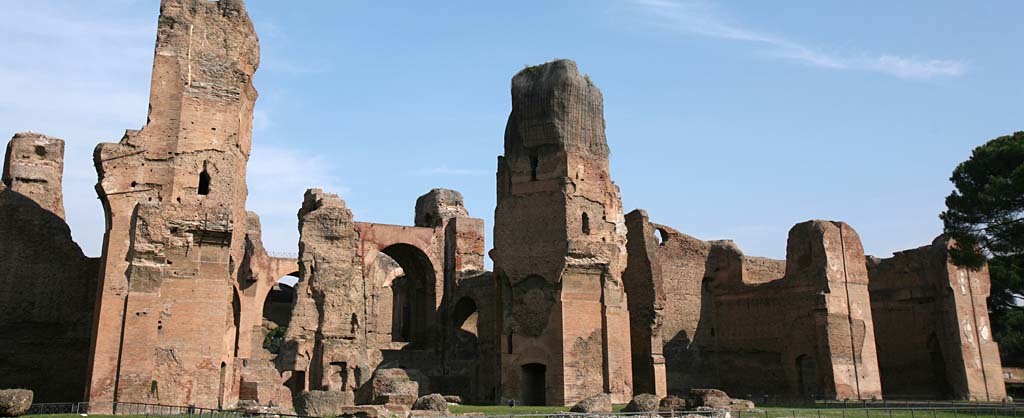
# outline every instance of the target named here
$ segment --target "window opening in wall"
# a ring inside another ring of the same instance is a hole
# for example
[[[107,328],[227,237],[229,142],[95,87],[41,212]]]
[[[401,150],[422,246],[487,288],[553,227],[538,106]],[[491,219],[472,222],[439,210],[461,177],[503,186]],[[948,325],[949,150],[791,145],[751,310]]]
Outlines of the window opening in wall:
[[[659,246],[660,245],[664,245],[668,240],[668,233],[664,229],[658,228],[655,231],[655,238]]]
[[[590,234],[590,224],[589,217],[587,213],[583,213],[582,216],[582,230],[583,234],[588,235]]]
[[[204,162],[203,170],[201,172],[199,176],[198,195],[208,195],[210,191],[211,176],[209,174],[207,170],[206,163]]]
[[[532,153],[530,157],[531,176],[531,180],[537,180],[538,176],[537,174],[539,163],[539,158],[536,153]]]

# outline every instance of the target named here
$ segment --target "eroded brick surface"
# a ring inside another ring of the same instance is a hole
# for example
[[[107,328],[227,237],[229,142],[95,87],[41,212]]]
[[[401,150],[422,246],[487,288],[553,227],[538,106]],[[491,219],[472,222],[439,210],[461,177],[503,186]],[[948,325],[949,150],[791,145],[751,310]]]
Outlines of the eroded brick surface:
[[[634,319],[633,336],[642,349],[634,351],[635,368],[643,373],[649,387],[661,386],[658,362],[659,348],[664,359],[667,391],[673,394],[704,387],[717,387],[733,393],[795,397],[812,395],[845,399],[869,399],[881,397],[866,271],[859,259],[864,254],[855,230],[842,222],[811,221],[795,225],[790,233],[785,261],[746,256],[730,241],[704,242],[650,222],[641,210],[626,216],[631,235],[630,264],[625,277]]]
[[[987,268],[973,271],[952,265],[949,254],[950,240],[939,237],[930,245],[900,252],[887,259],[868,257],[867,263],[870,279],[870,288],[884,394],[906,397],[951,398],[990,401],[1000,401],[1006,397],[998,346],[992,338],[986,301],[990,290],[990,281]]]
[[[858,234],[843,222],[809,221],[792,227],[785,261],[747,256],[731,241],[704,241],[652,222],[642,210],[623,215],[618,187],[611,180],[601,92],[570,60],[560,60],[522,70],[512,78],[512,107],[498,164],[492,274],[485,269],[485,224],[469,215],[460,192],[435,188],[416,200],[412,226],[359,222],[340,197],[311,188],[300,203],[298,258],[273,256],[264,249],[259,216],[244,209],[255,90],[251,81],[260,61],[258,39],[241,0],[162,0],[147,122],[141,130],[128,130],[120,142],[100,144],[93,154],[106,221],[103,260],[85,258],[65,224],[61,188],[64,142],[40,134],[18,133],[8,146],[0,192],[0,302],[0,385],[34,388],[37,401],[126,401],[210,407],[258,404],[288,410],[295,398],[341,411],[403,414],[425,389],[476,403],[508,402],[569,405],[594,396],[625,404],[633,393],[686,394],[691,389],[720,388],[737,395],[874,399],[883,394],[1001,400],[1005,395],[997,347],[990,334],[985,300],[990,288],[987,270],[967,271],[950,264],[946,240],[884,260],[865,258]],[[287,328],[279,349],[267,336]],[[294,288],[279,281],[288,275],[299,277]],[[352,402],[382,404],[371,408],[349,406]]]
[[[581,75],[572,61],[562,60],[524,69],[512,79],[512,109],[505,133],[505,153],[498,161],[498,203],[495,216],[493,260],[502,304],[501,397],[527,403],[570,405],[599,393],[610,393],[614,402],[627,403],[632,393],[629,340],[629,318],[620,275],[626,263],[625,230],[618,187],[611,181],[604,127],[602,94],[587,77]]]
[[[93,157],[100,179],[97,187],[107,218],[99,304],[91,364],[89,399],[95,402],[115,400],[214,407],[228,404],[235,395],[225,389],[233,368],[241,309],[234,285],[243,256],[246,217],[245,169],[251,143],[252,108],[257,95],[251,80],[260,60],[256,34],[241,1],[163,0],[161,6],[147,125],[138,131],[128,131],[119,144],[99,144]]]

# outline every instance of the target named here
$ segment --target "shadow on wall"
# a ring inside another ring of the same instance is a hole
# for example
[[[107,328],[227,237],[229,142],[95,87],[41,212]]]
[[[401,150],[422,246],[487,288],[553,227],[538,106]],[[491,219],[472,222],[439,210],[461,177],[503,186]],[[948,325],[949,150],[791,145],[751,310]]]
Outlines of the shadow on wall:
[[[0,258],[0,319],[0,341],[0,387],[22,387],[34,390],[36,402],[63,402],[82,399],[86,379],[99,260],[85,257],[78,245],[71,239],[70,229],[62,218],[21,193],[0,184]]]

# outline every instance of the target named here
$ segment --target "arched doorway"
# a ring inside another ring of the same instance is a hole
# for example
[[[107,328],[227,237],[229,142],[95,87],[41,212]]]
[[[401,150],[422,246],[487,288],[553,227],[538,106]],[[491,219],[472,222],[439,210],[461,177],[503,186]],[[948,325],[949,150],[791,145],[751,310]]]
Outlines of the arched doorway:
[[[274,355],[278,354],[280,348],[291,319],[291,312],[296,300],[294,287],[297,282],[299,273],[295,272],[278,280],[271,288],[264,301],[260,330],[262,334],[260,341],[263,349]]]
[[[522,405],[535,406],[541,406],[546,405],[546,366],[538,363],[529,363],[521,366],[520,387],[520,393]]]
[[[470,298],[464,297],[458,301],[452,311],[452,326],[454,337],[452,355],[454,360],[467,360],[475,362],[478,358],[478,318],[479,314],[476,303]]]
[[[433,265],[425,253],[416,247],[406,244],[394,244],[381,251],[391,258],[402,267],[404,275],[393,280],[391,286],[393,303],[392,308],[391,333],[393,341],[407,342],[416,347],[427,343],[428,330],[436,316],[435,291],[436,277]]]

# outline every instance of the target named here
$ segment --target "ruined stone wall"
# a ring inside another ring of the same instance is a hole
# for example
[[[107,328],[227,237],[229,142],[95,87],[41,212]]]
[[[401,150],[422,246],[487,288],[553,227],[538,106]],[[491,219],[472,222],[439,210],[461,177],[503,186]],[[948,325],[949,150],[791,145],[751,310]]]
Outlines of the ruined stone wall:
[[[794,226],[789,233],[784,278],[766,280],[780,272],[780,263],[758,258],[747,258],[734,246],[719,245],[711,254],[717,273],[712,275],[711,289],[715,302],[715,318],[723,387],[736,387],[741,394],[787,387],[788,395],[819,396],[841,399],[877,399],[881,394],[865,265],[859,261],[864,252],[855,230],[841,222],[809,221]],[[744,379],[739,372],[758,366],[768,366],[764,372]]]
[[[701,241],[664,226],[651,223],[641,210],[626,215],[630,233],[630,264],[623,277],[629,290],[633,341],[652,341],[648,346],[636,345],[633,352],[637,370],[656,370],[659,344],[664,357],[667,392],[679,394],[698,387],[718,387],[735,394],[760,396],[858,398],[868,399],[881,397],[865,268],[856,262],[863,253],[856,233],[847,224],[819,221],[800,223],[791,230],[786,261],[746,256],[731,241]],[[649,381],[636,387],[656,387],[662,384],[656,372],[642,375]]]
[[[868,258],[867,263],[870,280],[870,289],[883,391],[886,396],[1001,401],[1006,395],[997,343],[992,339],[986,301],[990,287],[987,267],[974,272],[955,266],[950,262],[949,241],[940,237],[930,245],[897,253],[889,259]]]
[[[36,133],[19,133],[8,143],[0,188],[0,337],[0,388],[27,388],[34,391],[36,402],[66,402],[83,400],[88,363],[87,357],[95,298],[98,259],[88,258],[72,239],[70,229],[65,221],[61,186],[63,167],[64,141]]]
[[[475,303],[493,306],[493,293],[481,288],[481,281],[490,282],[483,269],[483,222],[468,216],[458,192],[435,189],[417,201],[416,227],[356,222],[340,198],[314,189],[308,192],[300,215],[300,274],[292,315],[278,363],[294,393],[306,390],[346,391],[354,402],[374,401],[364,386],[376,368],[413,368],[428,377],[434,391],[462,396],[468,400],[490,398],[492,390],[478,391],[479,381],[493,381],[487,367],[479,367],[481,351],[486,356],[493,345],[478,342],[482,331],[487,340],[494,340],[493,326],[476,327],[473,334],[459,330],[452,312],[464,297],[475,301],[467,315],[476,313]]]
[[[632,393],[627,307],[620,275],[626,264],[625,230],[618,189],[610,179],[604,126],[602,94],[588,78],[580,74],[572,61],[562,60],[524,69],[512,79],[512,109],[505,134],[505,154],[498,161],[498,203],[495,214],[494,259],[502,311],[501,397],[528,403],[570,404],[598,393],[610,393],[615,402],[626,402]],[[542,386],[544,393],[533,393],[531,387]]]
[[[119,144],[99,144],[93,157],[100,178],[97,188],[107,218],[98,306],[95,319],[89,397],[94,403],[113,400],[215,407],[232,403],[237,394],[230,390],[241,309],[235,289],[238,262],[243,258],[246,215],[245,168],[251,144],[252,109],[257,96],[251,80],[259,62],[259,46],[254,29],[241,1],[163,0],[161,5],[147,124],[141,131],[128,131]]]
[[[639,393],[684,393],[690,388],[718,387],[718,365],[715,355],[714,322],[712,304],[704,280],[710,245],[666,226],[652,224],[643,210],[636,210],[627,214],[629,263],[622,276],[629,296],[635,391]]]

